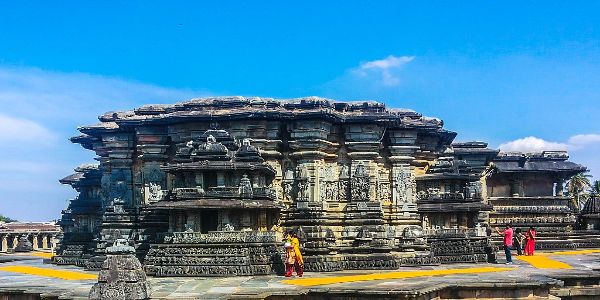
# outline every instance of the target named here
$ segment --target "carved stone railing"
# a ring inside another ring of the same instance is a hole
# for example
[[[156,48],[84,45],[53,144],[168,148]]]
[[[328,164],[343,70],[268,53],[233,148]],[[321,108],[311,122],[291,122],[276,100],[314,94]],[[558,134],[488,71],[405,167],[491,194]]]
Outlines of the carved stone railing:
[[[164,243],[183,244],[209,244],[244,243],[278,243],[283,239],[280,233],[273,231],[215,231],[206,233],[192,232],[179,232],[165,233],[159,236],[159,240],[163,239]]]
[[[418,197],[418,201],[434,202],[457,201],[481,201],[481,197],[467,197],[462,193],[457,192],[453,193],[449,192],[450,193],[439,193],[435,194],[425,193],[421,193]]]
[[[253,188],[253,194],[255,197],[268,198],[272,199],[276,199],[276,193],[274,189],[266,187],[260,187],[256,188]]]
[[[175,195],[178,199],[195,198],[197,198],[203,196],[204,194],[200,189],[196,188],[174,188],[173,191]]]
[[[247,198],[248,194],[241,194],[239,188],[235,187],[211,187],[206,190],[198,188],[177,188],[173,189],[173,194],[176,199],[186,199],[209,198]],[[266,198],[274,200],[276,197],[276,193],[272,188],[266,187],[256,187],[252,189],[252,198]]]
[[[512,213],[566,213],[570,213],[573,211],[567,206],[554,205],[540,206],[516,206],[495,206],[494,209],[495,212]]]
[[[477,228],[430,228],[424,230],[425,236],[460,236],[473,237],[485,235],[485,229]]]

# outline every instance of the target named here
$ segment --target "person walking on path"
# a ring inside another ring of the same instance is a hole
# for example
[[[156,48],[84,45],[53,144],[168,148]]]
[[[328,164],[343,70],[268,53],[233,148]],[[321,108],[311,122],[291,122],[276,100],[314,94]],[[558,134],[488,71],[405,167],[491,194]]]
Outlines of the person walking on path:
[[[530,227],[526,234],[527,240],[525,247],[525,255],[534,255],[535,249],[536,237],[537,233],[533,227]]]
[[[511,251],[513,243],[513,230],[510,224],[507,224],[505,230],[501,232],[496,227],[496,232],[499,234],[504,235],[503,242],[506,259],[506,264],[512,264],[512,258]]]
[[[296,232],[292,233],[291,242],[296,258],[296,263],[295,261],[294,267],[298,276],[303,277],[304,265],[303,257],[300,250],[300,242],[296,233],[294,233]]]
[[[517,250],[517,255],[519,256],[523,254],[523,245],[524,247],[523,241],[525,237],[520,228],[517,228],[515,231],[513,243],[514,248]]]
[[[286,235],[284,246],[286,253],[286,257],[285,264],[286,270],[285,277],[292,277],[294,270],[299,277],[303,277],[303,270],[304,264],[302,255],[299,248],[300,244],[299,240],[296,234],[291,232]]]

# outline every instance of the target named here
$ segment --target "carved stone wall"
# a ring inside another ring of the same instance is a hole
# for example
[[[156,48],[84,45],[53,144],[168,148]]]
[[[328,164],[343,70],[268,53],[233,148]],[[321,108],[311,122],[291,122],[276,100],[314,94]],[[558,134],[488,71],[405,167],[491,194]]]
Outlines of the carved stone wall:
[[[409,262],[422,263],[433,261],[414,252],[425,247],[422,237],[407,234],[423,224],[417,209],[416,179],[428,172],[429,168],[449,147],[456,134],[443,128],[443,121],[425,117],[413,111],[388,109],[380,102],[340,102],[319,98],[304,98],[281,101],[265,98],[219,97],[192,100],[172,105],[143,106],[132,111],[108,113],[100,117],[101,124],[81,127],[83,135],[72,140],[96,152],[100,163],[101,179],[102,219],[96,239],[96,260],[91,259],[89,265],[100,266],[109,232],[118,229],[125,238],[134,241],[137,255],[146,260],[148,274],[159,275],[259,274],[273,272],[277,241],[254,245],[241,245],[233,240],[204,244],[195,240],[190,245],[161,239],[165,232],[183,229],[189,222],[180,212],[197,210],[247,194],[253,197],[263,188],[274,191],[273,201],[278,213],[252,212],[252,218],[256,217],[256,230],[279,232],[295,230],[300,234],[308,270],[373,268],[373,261],[381,261],[382,269]],[[245,140],[257,148],[261,158],[275,172],[268,182],[261,176],[248,174],[249,185],[242,190],[240,177],[225,177],[212,160],[227,161]],[[208,179],[190,169],[174,174],[165,171],[171,165],[193,163],[199,168],[213,165],[218,187],[241,186],[237,193],[222,187],[212,200],[201,200],[197,207],[173,208],[173,203],[189,196],[190,203],[200,195],[204,197],[212,192],[204,184]],[[229,150],[213,157],[193,154],[209,149],[199,149],[199,141],[206,141],[210,135],[212,144],[222,145]],[[252,262],[245,254],[238,258],[216,255],[213,251],[266,252],[267,260]],[[232,209],[220,207],[218,219],[231,221],[217,227],[221,231],[227,225],[235,227],[236,212]],[[214,259],[212,264],[200,254],[187,256],[186,251],[206,251]],[[250,205],[252,201],[240,200],[239,205]],[[192,225],[189,230],[198,230]]]

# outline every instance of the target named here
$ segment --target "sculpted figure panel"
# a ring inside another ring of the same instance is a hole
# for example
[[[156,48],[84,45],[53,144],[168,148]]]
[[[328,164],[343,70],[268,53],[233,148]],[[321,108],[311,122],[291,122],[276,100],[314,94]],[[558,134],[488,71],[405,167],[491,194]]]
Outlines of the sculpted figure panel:
[[[352,201],[362,202],[371,200],[369,195],[370,189],[370,180],[367,171],[366,167],[361,163],[357,165],[357,166],[353,175],[351,179],[351,191]]]

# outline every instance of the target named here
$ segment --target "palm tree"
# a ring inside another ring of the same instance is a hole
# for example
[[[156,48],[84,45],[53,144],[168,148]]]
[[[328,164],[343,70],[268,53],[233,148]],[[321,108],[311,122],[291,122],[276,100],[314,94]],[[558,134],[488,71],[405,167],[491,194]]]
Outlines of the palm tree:
[[[593,194],[600,196],[600,180],[595,180],[591,186],[590,191]]]
[[[581,208],[581,205],[586,198],[587,198],[587,194],[584,192],[587,188],[591,187],[590,179],[591,175],[582,173],[578,173],[572,177],[568,183],[568,189],[569,193],[572,197],[573,203],[578,212]]]

